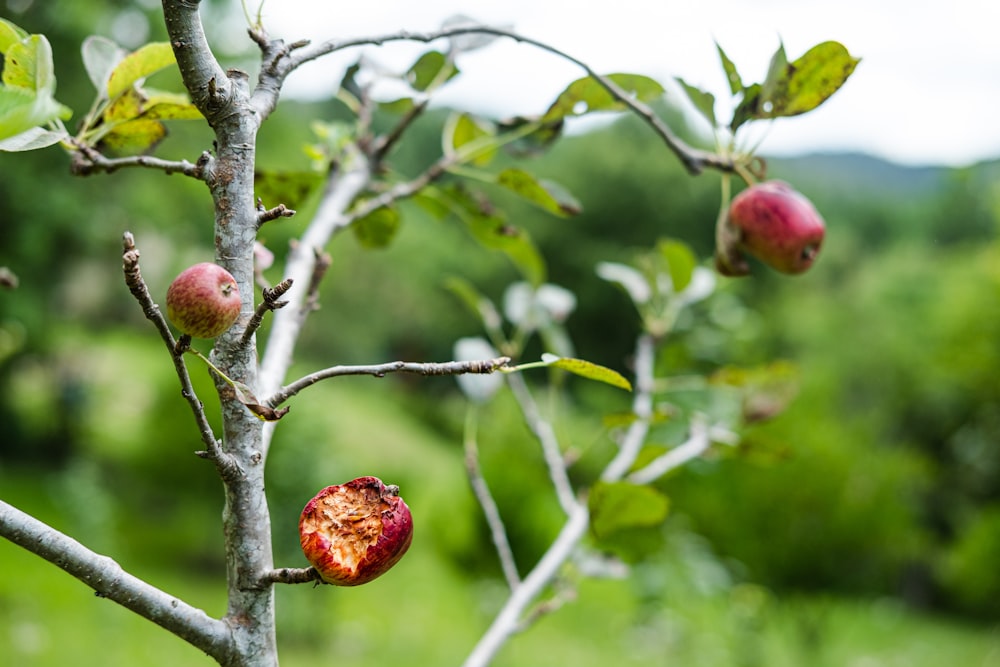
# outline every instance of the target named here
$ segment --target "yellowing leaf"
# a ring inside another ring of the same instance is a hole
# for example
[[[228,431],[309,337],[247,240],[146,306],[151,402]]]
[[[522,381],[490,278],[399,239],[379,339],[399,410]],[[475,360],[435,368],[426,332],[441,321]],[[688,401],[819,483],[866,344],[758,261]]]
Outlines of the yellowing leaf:
[[[125,91],[137,81],[158,71],[174,63],[175,59],[171,46],[166,42],[149,43],[129,54],[114,68],[108,80],[108,97],[113,99]]]
[[[631,383],[622,375],[612,369],[581,359],[561,357],[549,354],[542,355],[542,361],[548,366],[559,368],[588,379],[602,382],[628,391],[632,390]]]

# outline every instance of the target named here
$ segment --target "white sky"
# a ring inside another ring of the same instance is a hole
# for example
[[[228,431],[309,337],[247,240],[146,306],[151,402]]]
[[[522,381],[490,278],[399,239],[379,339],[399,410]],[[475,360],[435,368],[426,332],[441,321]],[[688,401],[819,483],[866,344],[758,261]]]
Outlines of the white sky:
[[[625,71],[646,74],[665,84],[675,75],[717,94],[720,118],[729,118],[728,93],[712,40],[717,40],[735,62],[746,83],[763,80],[771,54],[783,39],[790,60],[820,41],[838,40],[862,61],[845,87],[819,109],[804,116],[776,121],[767,132],[760,152],[766,155],[789,155],[821,150],[862,151],[902,163],[963,165],[1000,156],[1000,3],[996,0],[841,0],[832,3],[815,0],[616,0],[612,2],[556,0],[506,0],[502,3],[449,0],[351,0],[273,0],[265,6],[265,24],[272,37],[322,39],[373,36],[402,30],[431,31],[453,14],[464,14],[485,23],[503,25],[569,53],[603,73]],[[438,102],[498,116],[541,113],[567,83],[583,75],[575,66],[533,47],[503,39],[480,52],[466,54],[458,63],[464,74],[446,87]],[[358,56],[357,51],[338,60],[324,59],[293,76],[287,92],[294,94],[335,85],[345,64]],[[409,43],[370,51],[382,63],[403,69],[427,46]]]

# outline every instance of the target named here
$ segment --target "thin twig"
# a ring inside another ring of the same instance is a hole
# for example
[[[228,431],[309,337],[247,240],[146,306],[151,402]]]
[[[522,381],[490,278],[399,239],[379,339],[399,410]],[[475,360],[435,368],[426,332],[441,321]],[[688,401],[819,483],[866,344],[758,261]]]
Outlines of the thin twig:
[[[260,579],[258,586],[262,588],[274,584],[323,583],[319,573],[315,568],[277,568],[264,573]]]
[[[379,36],[341,41],[325,41],[302,49],[288,57],[274,73],[282,79],[302,64],[337,51],[367,45],[379,45],[395,41],[407,41],[430,42],[440,39],[465,34],[488,34],[504,37],[542,49],[577,65],[604,87],[610,95],[634,112],[654,130],[690,173],[697,174],[708,167],[731,173],[735,167],[733,160],[690,146],[671,130],[648,105],[634,98],[626,91],[605,76],[599,74],[583,61],[541,41],[529,38],[509,30],[482,25],[473,27],[468,25],[423,33],[405,31]]]
[[[377,164],[381,162],[410,126],[428,107],[430,100],[427,98],[414,105],[408,111],[393,128],[388,134],[380,136],[377,140],[373,148],[373,157]]]
[[[482,472],[479,460],[476,432],[476,406],[470,406],[466,423],[464,443],[466,469],[474,493],[482,509],[491,533],[492,540],[496,549],[505,578],[512,592],[518,587],[521,581],[514,556],[500,512]]]
[[[262,323],[266,313],[286,306],[288,302],[279,299],[293,286],[293,280],[290,278],[284,280],[273,288],[262,288],[262,301],[257,307],[254,314],[248,323],[240,342],[243,345],[248,344],[251,338]]]
[[[134,237],[131,232],[124,232],[123,237],[123,269],[126,285],[141,307],[146,318],[154,324],[170,353],[181,385],[182,395],[190,406],[203,441],[208,449],[208,457],[213,460],[224,479],[230,479],[232,475],[238,474],[238,467],[228,454],[224,453],[209,423],[202,404],[193,387],[183,356],[184,351],[172,334],[166,320],[151,295],[140,273],[139,262],[140,253],[135,244]]]
[[[409,373],[427,376],[454,375],[473,373],[486,374],[495,372],[509,363],[510,357],[499,357],[494,359],[433,363],[406,362],[400,361],[373,365],[337,366],[327,368],[305,376],[282,388],[265,400],[264,404],[275,407],[306,388],[322,380],[334,377],[357,375],[367,375],[380,378],[391,373]]]
[[[540,443],[545,461],[560,504],[566,514],[570,515],[578,504],[568,474],[565,461],[555,431],[549,422],[542,417],[521,373],[510,373],[506,378],[527,425]]]
[[[627,481],[637,484],[647,484],[653,482],[672,470],[699,456],[706,451],[711,443],[708,426],[703,417],[696,417],[692,421],[688,438],[685,442],[669,450],[640,469],[627,476]]]
[[[92,588],[98,597],[110,599],[164,628],[215,658],[221,664],[229,664],[234,649],[232,631],[226,623],[210,617],[204,612],[124,571],[116,561],[88,549],[77,541],[5,502],[0,501],[0,535],[57,566]]]
[[[97,173],[111,173],[124,168],[144,168],[157,170],[168,174],[179,173],[200,180],[205,180],[213,157],[205,151],[194,164],[186,160],[176,161],[166,160],[147,155],[132,156],[117,158],[108,158],[92,147],[81,142],[73,141],[77,150],[73,153],[71,161],[71,172],[75,175],[85,176]]]
[[[257,224],[258,228],[262,226],[266,223],[282,217],[291,217],[297,214],[295,210],[287,208],[285,204],[279,204],[278,206],[265,210],[258,199],[258,217]]]
[[[589,526],[589,509],[585,503],[575,502],[560,532],[541,559],[512,593],[464,663],[464,667],[486,667],[507,640],[524,627],[526,610],[552,580],[572,554],[586,534]],[[622,444],[618,454],[608,465],[601,476],[604,481],[618,481],[629,470],[640,450],[648,431],[652,407],[652,391],[654,384],[654,339],[643,333],[637,343],[635,370],[635,396],[633,408],[637,417]]]
[[[319,308],[320,285],[325,275],[332,263],[332,258],[330,254],[317,248],[313,248],[315,257],[306,298],[301,311],[301,316],[303,320],[310,313]]]

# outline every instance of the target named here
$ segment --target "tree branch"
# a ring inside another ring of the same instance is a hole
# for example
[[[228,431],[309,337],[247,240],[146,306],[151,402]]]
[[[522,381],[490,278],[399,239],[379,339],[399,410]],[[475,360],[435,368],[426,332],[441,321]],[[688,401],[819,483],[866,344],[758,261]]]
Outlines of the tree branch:
[[[8,504],[0,500],[0,535],[57,566],[92,588],[99,597],[110,599],[173,633],[214,658],[221,664],[226,664],[234,652],[233,638],[226,624],[127,573],[111,558],[95,553],[68,536]]]
[[[274,584],[289,584],[314,583],[319,584],[324,583],[321,578],[318,571],[314,568],[277,568],[264,573],[258,585],[262,588]]]
[[[471,406],[467,417],[464,442],[466,470],[474,493],[482,509],[496,549],[504,575],[511,590],[515,590],[521,583],[520,577],[502,517],[480,467],[475,423],[476,407]]]
[[[573,491],[562,452],[556,434],[550,423],[542,417],[521,373],[507,374],[507,381],[520,408],[526,423],[541,445],[543,453],[559,502],[566,514],[570,515],[578,503]]]
[[[283,295],[291,288],[293,283],[292,279],[285,279],[273,288],[262,288],[262,301],[257,307],[253,316],[247,326],[241,339],[241,344],[246,345],[262,323],[264,317],[267,312],[276,310],[282,308],[289,302],[280,300]]]
[[[239,472],[235,461],[228,455],[224,453],[209,423],[202,404],[193,387],[183,356],[184,349],[173,336],[164,316],[153,299],[140,273],[139,262],[140,253],[135,244],[134,237],[131,232],[124,232],[123,237],[123,270],[127,286],[142,308],[144,315],[155,325],[171,355],[181,387],[181,392],[191,409],[203,441],[207,448],[208,456],[215,464],[223,479],[229,479]]]
[[[334,377],[354,375],[368,375],[381,378],[390,373],[404,372],[427,376],[452,375],[471,373],[489,374],[505,366],[511,360],[507,356],[489,360],[455,361],[439,363],[425,363],[397,361],[374,365],[336,366],[324,369],[303,377],[277,391],[265,400],[264,404],[276,407],[306,388],[322,380]]]
[[[111,173],[124,168],[146,168],[161,171],[167,174],[179,173],[200,180],[205,180],[211,171],[213,158],[207,151],[202,153],[197,162],[192,164],[186,160],[176,161],[165,160],[151,156],[143,155],[115,158],[108,158],[90,146],[74,141],[73,143],[77,150],[71,154],[71,171],[74,175],[85,176],[97,173]]]
[[[569,61],[583,69],[585,73],[600,83],[613,97],[635,113],[655,131],[671,151],[676,155],[691,174],[698,174],[706,168],[711,168],[726,172],[735,171],[733,160],[688,145],[667,126],[648,105],[631,97],[628,93],[608,78],[599,74],[583,61],[545,43],[505,29],[482,25],[470,26],[466,25],[432,32],[420,33],[404,31],[385,35],[341,41],[328,41],[304,47],[294,52],[290,52],[277,63],[272,73],[279,87],[286,76],[296,68],[307,62],[340,50],[366,45],[379,45],[395,41],[408,41],[431,42],[439,39],[466,34],[487,34],[503,37],[534,46]]]
[[[464,667],[486,667],[507,640],[524,627],[525,611],[542,592],[572,554],[586,534],[589,524],[589,510],[585,502],[575,501],[559,534],[541,559],[509,597],[487,631],[465,661]],[[629,470],[639,452],[647,434],[652,410],[652,392],[654,384],[654,338],[643,333],[637,343],[635,370],[635,383],[636,394],[633,405],[636,417],[616,455],[602,473],[601,480],[618,481]]]

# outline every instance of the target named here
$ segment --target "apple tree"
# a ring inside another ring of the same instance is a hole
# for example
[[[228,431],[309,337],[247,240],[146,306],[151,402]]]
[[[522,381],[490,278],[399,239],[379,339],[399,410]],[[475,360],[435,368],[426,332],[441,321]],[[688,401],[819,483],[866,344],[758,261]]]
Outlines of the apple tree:
[[[656,372],[656,353],[688,306],[711,297],[719,277],[749,274],[748,254],[784,273],[801,273],[815,261],[825,233],[821,216],[792,186],[766,181],[766,163],[745,146],[745,126],[808,112],[824,102],[848,79],[858,61],[836,42],[821,43],[793,61],[779,47],[762,82],[746,84],[721,47],[717,50],[729,84],[731,120],[718,119],[716,96],[678,79],[674,88],[713,130],[714,146],[700,149],[685,142],[654,108],[668,89],[649,77],[625,73],[601,74],[568,53],[515,32],[458,18],[429,33],[404,32],[343,41],[289,41],[271,36],[259,18],[248,17],[248,35],[260,51],[258,75],[222,67],[206,38],[198,1],[162,0],[168,39],[128,52],[102,36],[89,37],[82,45],[83,62],[96,91],[92,106],[67,127],[72,111],[57,101],[52,52],[46,37],[0,19],[3,72],[0,94],[0,150],[25,151],[57,146],[65,152],[75,175],[108,174],[124,169],[154,170],[200,181],[211,195],[216,257],[184,271],[168,288],[147,286],[140,269],[142,240],[121,229],[123,280],[163,346],[191,412],[198,456],[216,469],[223,488],[228,611],[217,619],[122,569],[116,562],[0,500],[0,535],[67,571],[98,593],[174,633],[227,667],[277,666],[274,586],[300,583],[358,585],[384,573],[404,554],[414,538],[410,513],[399,488],[371,476],[321,489],[300,516],[301,542],[309,567],[275,566],[264,470],[275,435],[297,395],[316,383],[350,375],[455,375],[470,404],[464,447],[469,482],[483,511],[509,591],[465,665],[486,665],[513,635],[562,603],[554,583],[574,557],[588,555],[592,574],[620,567],[635,535],[662,523],[669,502],[656,481],[715,446],[737,446],[742,423],[775,413],[788,398],[787,385],[765,369],[697,378],[699,400],[673,403]],[[535,177],[524,164],[557,142],[568,119],[595,112],[633,113],[693,177],[710,170],[722,175],[719,214],[714,272],[679,239],[655,238],[633,264],[605,262],[595,268],[599,277],[620,287],[641,316],[628,375],[575,357],[566,321],[576,304],[572,290],[547,282],[545,262],[526,230],[510,222],[476,183],[499,187],[555,216],[573,216],[584,205],[556,183]],[[402,222],[404,199],[467,230],[474,243],[508,258],[521,275],[498,302],[467,280],[452,277],[449,288],[482,327],[482,336],[456,340],[454,361],[376,361],[369,365],[332,365],[289,379],[297,342],[319,298],[329,258],[325,249],[346,229],[371,248],[389,245]],[[395,41],[426,42],[427,50],[403,73],[387,73],[363,58],[341,76],[337,98],[351,113],[350,123],[319,120],[313,186],[321,193],[319,207],[281,261],[282,281],[268,285],[263,273],[276,258],[257,236],[263,227],[296,214],[284,201],[270,201],[255,158],[258,131],[276,109],[287,77],[303,65],[345,50]],[[443,152],[413,178],[401,178],[393,167],[395,152],[441,89],[459,75],[463,54],[503,39],[556,55],[578,65],[582,74],[536,115],[498,121],[455,110],[443,129]],[[500,390],[511,392],[539,446],[564,523],[539,561],[523,568],[516,563],[504,521],[478,462],[476,416]],[[610,416],[614,452],[591,479],[573,479],[566,445],[523,375],[540,368],[559,389],[566,373],[633,392],[630,413]],[[215,140],[190,160],[172,161],[155,155],[169,123],[207,123]],[[191,382],[189,364],[205,363],[215,381],[222,423],[212,424]],[[653,444],[649,435],[666,419],[683,424],[686,435],[670,447]],[[396,77],[410,92],[397,100],[375,99],[371,84],[380,77]],[[164,68],[178,68],[184,91],[154,90],[145,79]],[[531,340],[546,350],[540,360],[523,358]],[[191,338],[213,339],[209,355],[200,353]],[[4,286],[16,287],[16,267],[3,269]],[[517,166],[498,166],[501,152],[514,156]],[[750,186],[732,200],[734,178]],[[265,341],[257,338],[264,318],[272,318]],[[375,117],[393,119],[386,131],[376,130]],[[157,302],[165,294],[166,317]]]

